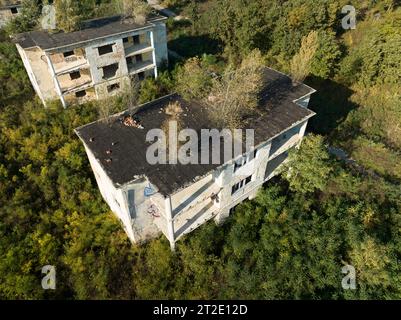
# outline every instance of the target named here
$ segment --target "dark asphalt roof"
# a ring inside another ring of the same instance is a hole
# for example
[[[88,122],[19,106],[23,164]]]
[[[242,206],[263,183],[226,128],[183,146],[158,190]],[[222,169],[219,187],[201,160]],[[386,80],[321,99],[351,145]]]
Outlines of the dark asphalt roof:
[[[104,121],[98,121],[88,124],[76,129],[76,133],[92,152],[104,169],[107,174],[116,186],[123,185],[141,176],[146,176],[159,190],[164,195],[172,194],[176,191],[190,184],[221,165],[183,165],[179,164],[173,165],[150,165],[146,159],[146,150],[150,144],[145,139],[147,131],[152,128],[160,128],[167,116],[163,109],[171,102],[178,101],[183,108],[182,119],[183,123],[182,127],[192,128],[198,131],[203,128],[210,128],[210,122],[207,116],[206,108],[197,102],[185,100],[175,93],[143,105],[135,115],[145,129],[136,128],[124,126],[121,121],[124,116],[129,115],[128,111],[111,116],[108,123]],[[255,129],[255,146],[276,136],[286,129],[314,115],[313,111],[297,105],[293,101],[315,91],[311,88],[302,84],[297,86],[293,86],[289,77],[266,67],[266,84],[261,101],[261,108],[263,112],[253,119],[249,121],[246,127]],[[113,154],[107,155],[106,150],[111,150]],[[107,158],[113,158],[111,163],[106,162]]]
[[[27,32],[19,34],[14,37],[14,42],[19,44],[23,48],[25,49],[37,46],[44,50],[48,50],[71,45],[78,43],[91,41],[102,38],[151,26],[153,22],[164,20],[167,18],[160,16],[151,16],[144,25],[141,25],[126,21],[123,22],[119,16],[114,16],[105,18],[89,20],[83,23],[81,30],[67,33],[66,32],[50,33],[44,30]]]

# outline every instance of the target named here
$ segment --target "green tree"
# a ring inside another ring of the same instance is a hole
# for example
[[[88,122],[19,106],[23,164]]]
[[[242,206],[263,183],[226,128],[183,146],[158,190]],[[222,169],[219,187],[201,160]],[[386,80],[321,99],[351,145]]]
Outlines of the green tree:
[[[341,56],[341,52],[334,32],[330,31],[320,31],[318,37],[318,46],[315,54],[312,60],[311,65],[311,74],[326,79],[333,75],[336,70],[337,65]]]
[[[309,134],[303,141],[299,150],[291,152],[288,163],[284,166],[287,171],[285,176],[289,183],[292,190],[304,193],[313,192],[316,190],[323,190],[327,183],[329,177],[332,170],[327,161],[329,158],[322,136]]]
[[[56,13],[56,25],[58,29],[66,32],[70,32],[78,30],[82,21],[91,17],[93,17],[93,14],[97,5],[95,0],[74,1],[72,0],[55,0],[54,2]]]
[[[0,64],[0,110],[4,108],[8,105],[16,104],[24,98],[32,95],[33,91],[26,72],[23,67],[22,61],[14,44],[5,41],[0,43],[0,57],[2,62]]]
[[[233,62],[238,62],[249,52],[256,48],[263,50],[265,49],[265,37],[268,32],[267,26],[263,22],[263,11],[258,2],[247,0],[218,0],[213,8],[210,12],[211,16],[209,21],[210,23],[210,33],[225,44],[225,53]]]
[[[39,18],[41,14],[40,8],[41,0],[22,0],[22,9],[20,14],[9,22],[5,27],[6,31],[10,34],[14,34],[28,31],[32,30],[37,26]]]
[[[241,63],[237,68],[228,66],[220,77],[214,77],[212,81],[212,85],[208,96],[203,99],[204,103],[208,106],[207,110],[211,120],[217,127],[234,128],[238,128],[243,126],[245,117],[253,114],[258,106],[259,98],[264,82],[264,62],[260,51],[255,49],[243,59]]]
[[[400,30],[401,26],[401,10],[399,9],[392,12],[386,13],[383,18],[378,21],[370,20],[364,22],[363,27],[358,33],[349,35],[351,44],[349,55],[343,61],[340,69],[342,78],[348,85],[357,82],[364,86],[370,86],[376,84],[395,84],[400,82],[399,66],[401,65],[401,60],[398,49],[401,45],[401,34]]]
[[[292,78],[295,83],[302,82],[309,74],[311,70],[313,60],[315,56],[318,46],[318,33],[315,31],[311,31],[307,36],[303,37],[301,43],[301,47],[298,53],[294,55],[291,61],[291,74]]]
[[[184,65],[178,68],[177,72],[175,77],[177,86],[177,91],[184,97],[188,99],[192,99],[196,98],[199,99],[205,97],[210,90],[212,84],[212,80],[211,71],[208,67],[204,60],[197,57],[195,57],[187,60]]]

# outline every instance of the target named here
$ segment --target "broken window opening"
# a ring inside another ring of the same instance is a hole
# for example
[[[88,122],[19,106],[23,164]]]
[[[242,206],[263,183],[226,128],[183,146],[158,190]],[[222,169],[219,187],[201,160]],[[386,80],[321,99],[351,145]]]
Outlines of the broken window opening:
[[[75,94],[76,98],[80,98],[85,97],[87,93],[86,94],[86,90],[80,90],[82,91],[77,91]]]
[[[140,55],[135,55],[136,64],[137,63],[144,61],[143,60],[142,54],[138,54]]]
[[[127,57],[126,60],[127,65],[130,66],[133,64],[133,60],[132,57]]]
[[[81,75],[80,71],[73,71],[75,72],[71,72],[70,75],[70,79],[73,80],[78,79],[82,76]]]
[[[116,64],[113,64],[103,67],[103,79],[109,79],[115,77],[118,69],[119,67],[118,63],[114,63]]]
[[[99,47],[98,46],[98,51],[99,55],[102,55],[107,54],[113,52],[113,45],[111,44],[107,45],[106,45]]]
[[[63,53],[64,58],[66,58],[70,56],[74,55],[74,51],[72,49],[71,51],[67,51]]]
[[[233,195],[238,191],[243,188],[247,185],[252,181],[252,175],[251,175],[232,186],[232,190],[231,195]]]
[[[107,88],[108,93],[110,93],[119,89],[120,89],[120,84],[118,83],[114,83],[116,84],[109,85]]]

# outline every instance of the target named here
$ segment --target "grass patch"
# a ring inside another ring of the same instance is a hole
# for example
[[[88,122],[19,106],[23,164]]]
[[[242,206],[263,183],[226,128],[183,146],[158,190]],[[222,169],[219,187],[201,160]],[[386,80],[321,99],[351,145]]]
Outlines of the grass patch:
[[[374,170],[377,173],[383,176],[392,180],[396,179],[401,181],[401,156],[399,153],[392,150],[388,148],[383,144],[374,142],[364,137],[357,137],[353,142],[353,149],[351,153],[352,158],[365,167],[365,168]]]

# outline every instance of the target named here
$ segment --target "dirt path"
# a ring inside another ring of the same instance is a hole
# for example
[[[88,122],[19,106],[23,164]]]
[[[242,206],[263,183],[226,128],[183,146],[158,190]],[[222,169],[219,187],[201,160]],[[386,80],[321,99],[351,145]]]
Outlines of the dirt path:
[[[367,170],[367,169],[360,165],[347,154],[343,149],[330,146],[327,149],[329,153],[333,155],[338,159],[344,161],[348,166],[352,167],[356,170],[362,174],[367,175],[369,175],[375,178],[379,178],[380,176],[371,170]]]
[[[148,4],[152,7],[158,11],[163,15],[167,16],[168,17],[173,17],[175,21],[176,20],[179,20],[186,19],[186,17],[179,15],[176,14],[171,10],[161,5],[159,0],[147,0]]]

